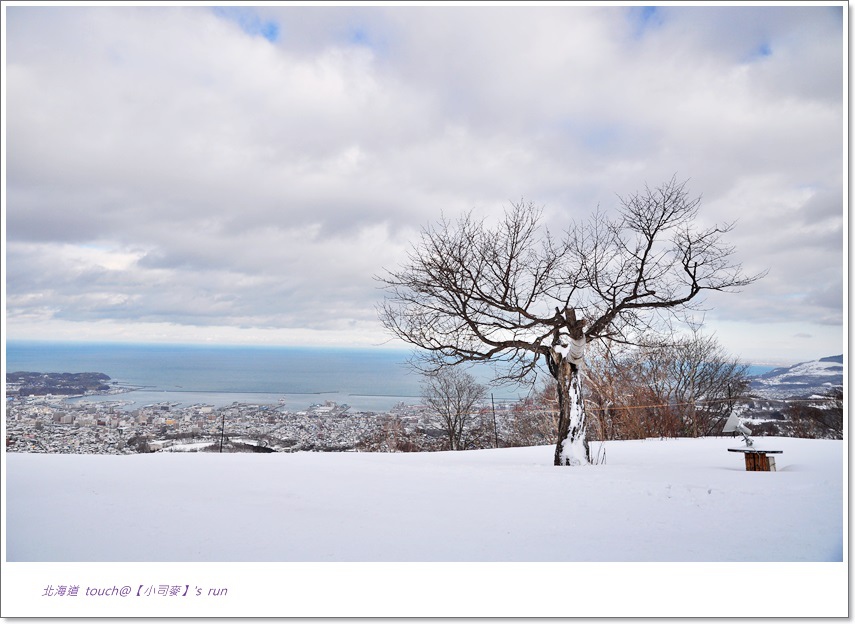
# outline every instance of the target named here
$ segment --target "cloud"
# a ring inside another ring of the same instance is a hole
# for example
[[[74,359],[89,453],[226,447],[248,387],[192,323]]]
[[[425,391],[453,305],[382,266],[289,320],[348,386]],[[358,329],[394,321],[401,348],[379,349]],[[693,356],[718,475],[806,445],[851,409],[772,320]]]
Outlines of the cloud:
[[[842,7],[398,6],[264,6],[254,7],[6,7],[7,311],[10,332],[61,323],[187,328],[241,327],[250,341],[279,328],[314,336],[357,326],[366,335],[379,333],[373,307],[381,296],[371,276],[404,260],[408,243],[430,221],[474,208],[487,219],[521,197],[543,206],[550,227],[559,230],[600,206],[611,211],[620,196],[678,175],[702,198],[704,222],[737,222],[731,239],[746,270],[770,275],[738,296],[710,297],[712,322],[842,324],[843,140]]]

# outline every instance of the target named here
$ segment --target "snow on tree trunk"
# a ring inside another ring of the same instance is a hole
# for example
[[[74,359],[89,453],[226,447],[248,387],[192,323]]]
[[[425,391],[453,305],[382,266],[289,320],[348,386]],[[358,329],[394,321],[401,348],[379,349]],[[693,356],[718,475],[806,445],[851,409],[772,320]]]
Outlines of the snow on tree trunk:
[[[558,391],[559,413],[558,441],[555,452],[555,466],[578,466],[590,463],[590,454],[587,438],[587,424],[582,393],[580,367],[564,359],[558,366]]]
[[[559,408],[558,441],[556,446],[554,462],[556,466],[578,466],[590,463],[590,453],[587,441],[587,425],[581,383],[581,370],[583,366],[586,342],[583,330],[586,321],[576,319],[575,310],[569,309],[564,312],[569,335],[555,334],[550,365],[550,371],[557,382]]]

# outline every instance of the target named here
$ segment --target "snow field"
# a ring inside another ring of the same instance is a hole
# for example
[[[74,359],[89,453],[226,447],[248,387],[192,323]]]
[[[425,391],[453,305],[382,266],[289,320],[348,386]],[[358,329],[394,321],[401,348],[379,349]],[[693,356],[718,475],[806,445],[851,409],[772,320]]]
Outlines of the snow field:
[[[849,614],[845,490],[846,447],[839,441],[758,438],[758,443],[782,449],[776,473],[746,473],[741,454],[727,453],[732,437],[695,440],[648,440],[591,445],[606,464],[576,468],[552,467],[553,447],[417,454],[312,453],[260,454],[161,453],[131,456],[5,454],[6,512],[2,617],[285,617],[841,617]],[[191,588],[191,597],[136,597],[135,590],[164,583]],[[43,597],[46,586],[80,583],[80,597]],[[129,586],[130,597],[87,597],[85,589]],[[218,588],[218,596],[193,594],[196,588]]]
[[[552,447],[413,454],[329,453],[261,454],[163,453],[129,456],[13,454],[6,455],[7,495],[7,561],[410,562],[702,562],[843,561],[843,442],[760,437],[756,444],[781,449],[776,473],[745,472],[742,455],[726,451],[739,443],[729,438],[608,442],[604,446],[606,464],[576,468],[552,467]],[[594,442],[591,453],[601,453],[600,444]]]

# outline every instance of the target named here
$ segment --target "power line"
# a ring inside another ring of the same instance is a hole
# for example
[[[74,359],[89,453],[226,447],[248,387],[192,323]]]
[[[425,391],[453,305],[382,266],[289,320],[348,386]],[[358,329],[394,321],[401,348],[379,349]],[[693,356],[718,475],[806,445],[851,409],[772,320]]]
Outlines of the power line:
[[[683,402],[678,402],[644,405],[615,405],[607,407],[593,407],[586,404],[585,411],[605,411],[610,409],[619,410],[625,410],[646,409],[672,407],[701,406],[734,401],[734,399],[710,399],[705,401]],[[800,403],[835,402],[840,400],[833,397],[823,397],[825,398],[807,399],[755,399],[758,401],[779,401],[786,404],[795,403]]]

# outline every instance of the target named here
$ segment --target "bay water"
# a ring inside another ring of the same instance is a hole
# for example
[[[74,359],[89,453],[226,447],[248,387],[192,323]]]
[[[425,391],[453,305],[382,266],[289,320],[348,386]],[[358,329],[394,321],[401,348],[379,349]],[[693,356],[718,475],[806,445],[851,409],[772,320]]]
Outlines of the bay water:
[[[352,411],[387,411],[399,403],[415,404],[419,402],[422,377],[406,365],[410,351],[384,348],[360,349],[249,346],[88,343],[64,343],[25,341],[11,341],[6,343],[6,370],[40,372],[102,372],[121,385],[136,388],[131,392],[118,395],[87,396],[86,400],[120,400],[130,402],[128,410],[163,401],[185,405],[204,404],[219,407],[235,402],[251,404],[282,404],[291,411],[303,410],[314,404],[330,401],[351,406]],[[482,383],[490,379],[488,370],[473,372]],[[516,399],[518,395],[505,393],[495,399]]]
[[[291,411],[303,410],[314,404],[330,401],[351,406],[352,411],[385,412],[399,403],[419,403],[421,377],[406,365],[410,351],[385,348],[361,349],[252,346],[93,343],[10,341],[6,345],[6,370],[40,372],[102,372],[121,385],[136,388],[131,392],[119,395],[89,396],[86,400],[120,400],[129,402],[128,409],[165,402],[183,405],[204,404],[219,407],[236,402],[250,404],[282,404]],[[527,388],[507,387],[490,388],[497,401],[517,400],[527,392]],[[481,366],[469,371],[483,384],[491,379],[491,369]],[[756,366],[749,369],[749,374],[760,374],[773,368]]]

